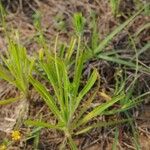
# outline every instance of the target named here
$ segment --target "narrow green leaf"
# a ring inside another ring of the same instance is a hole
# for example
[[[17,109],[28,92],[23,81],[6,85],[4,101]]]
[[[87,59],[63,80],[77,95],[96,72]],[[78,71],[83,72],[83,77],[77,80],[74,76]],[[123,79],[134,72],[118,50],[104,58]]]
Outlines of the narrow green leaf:
[[[97,54],[103,50],[105,48],[115,35],[116,35],[122,30],[131,22],[133,21],[135,17],[141,13],[143,11],[144,7],[140,10],[130,18],[122,24],[116,28],[116,29],[111,32],[113,33],[111,33],[101,42],[100,43],[98,47],[94,50],[94,53]]]
[[[148,43],[141,49],[140,49],[135,56],[134,55],[132,59],[133,61],[136,57],[137,54],[137,57],[139,57],[139,55],[150,49],[150,42]]]
[[[94,90],[94,91],[90,96],[87,101],[83,104],[83,106],[79,112],[77,118],[76,116],[75,120],[73,120],[71,127],[72,130],[78,128],[76,127],[77,123],[85,112],[90,108],[91,104],[95,97],[98,91],[100,86],[100,81],[98,77],[98,82],[97,86]]]
[[[81,91],[76,99],[74,106],[72,109],[72,112],[73,114],[78,107],[82,99],[85,95],[86,93],[87,95],[87,92],[91,89],[98,77],[98,72],[96,70],[95,68],[91,75],[83,89]]]
[[[99,128],[104,127],[111,126],[124,123],[129,121],[132,119],[123,119],[125,120],[114,121],[104,122],[100,122],[93,125],[91,125],[87,127],[86,126],[83,130],[82,128],[81,130],[76,132],[75,135],[83,134],[84,133],[88,132],[92,129],[95,128]]]
[[[67,63],[70,62],[70,59],[74,51],[75,43],[76,45],[76,39],[72,39],[69,47],[67,50],[65,58],[65,60]]]
[[[119,58],[117,58],[113,56],[108,56],[104,54],[101,54],[97,55],[97,58],[103,59],[104,60],[113,62],[119,64],[127,66],[135,70],[136,68],[136,64],[130,61],[121,59]],[[147,73],[150,73],[150,70],[145,67],[144,67],[140,65],[139,66],[139,71]]]
[[[6,69],[1,65],[0,66],[0,78],[1,78],[11,83],[14,83],[14,79],[10,74],[8,70]]]
[[[85,23],[85,19],[82,15],[82,13],[75,13],[73,17],[73,21],[74,29],[77,35],[80,36],[83,34],[84,27]]]
[[[134,36],[136,37],[144,30],[148,28],[149,30],[150,26],[150,22],[147,23],[142,25],[142,27],[140,27],[140,29],[136,32]]]
[[[118,141],[119,133],[119,129],[116,127],[114,140],[112,147],[112,150],[116,150],[117,148]]]
[[[21,99],[21,97],[15,97],[17,98],[12,98],[4,100],[0,100],[0,105],[5,105],[10,104],[17,101]]]
[[[77,95],[80,82],[82,72],[83,68],[84,59],[83,54],[83,50],[80,49],[80,44],[81,40],[79,36],[78,42],[78,46],[76,55],[75,66],[74,74],[73,85],[73,92],[72,93],[75,98]]]
[[[98,73],[96,69],[95,68],[91,75],[86,84],[79,94],[77,98],[79,101],[83,98],[86,93],[87,95],[87,93],[91,88],[94,84],[98,77]]]
[[[86,124],[88,121],[97,116],[104,113],[104,111],[118,101],[124,98],[126,96],[123,94],[118,96],[117,96],[113,98],[111,99],[113,100],[110,100],[100,105],[95,108],[89,113],[80,121],[79,122],[77,126],[79,126],[83,124]]]
[[[34,79],[32,79],[34,78],[30,76],[30,81],[34,87],[40,94],[50,109],[54,114],[57,118],[58,119],[63,121],[62,116],[60,115],[62,115],[57,107],[54,99],[53,98],[44,86],[38,81]]]
[[[31,120],[27,120],[23,123],[26,125],[35,126],[37,127],[48,128],[61,130],[61,128],[57,125],[51,125],[50,123],[46,123],[42,121],[35,121]]]

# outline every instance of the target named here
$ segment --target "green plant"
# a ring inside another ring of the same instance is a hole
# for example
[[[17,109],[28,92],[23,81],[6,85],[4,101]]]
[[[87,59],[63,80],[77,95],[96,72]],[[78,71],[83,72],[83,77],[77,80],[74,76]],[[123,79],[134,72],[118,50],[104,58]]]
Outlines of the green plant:
[[[77,148],[73,141],[72,136],[82,134],[94,128],[105,126],[113,125],[127,121],[127,120],[116,121],[108,122],[100,122],[88,125],[88,123],[94,118],[98,116],[103,114],[107,109],[115,103],[125,98],[125,94],[118,95],[105,103],[99,105],[92,109],[91,105],[99,89],[99,77],[98,72],[94,69],[87,81],[85,86],[82,85],[81,82],[82,73],[84,65],[84,56],[85,52],[81,49],[79,41],[76,54],[75,63],[73,66],[68,68],[68,64],[66,64],[61,58],[57,56],[56,43],[53,56],[50,52],[45,51],[45,58],[40,56],[39,63],[40,67],[41,67],[46,75],[49,82],[53,89],[53,92],[50,93],[46,87],[37,80],[30,76],[30,81],[34,87],[39,93],[43,99],[57,119],[58,123],[54,124],[47,123],[40,121],[35,121],[29,120],[25,121],[25,124],[42,127],[45,127],[62,131],[64,134],[65,138],[64,144],[68,141],[72,149],[77,149]],[[94,89],[91,95],[85,102],[84,98],[91,89]],[[71,78],[69,75],[70,68],[74,67],[73,75]],[[81,103],[84,105],[80,108]],[[87,110],[89,110],[91,109],[86,115]],[[97,80],[97,86],[95,85]]]
[[[142,102],[144,101],[145,97],[150,95],[150,91],[143,93],[138,93],[137,95],[136,89],[137,87],[136,82],[138,81],[139,75],[137,75],[137,70],[136,70],[134,75],[131,80],[130,78],[132,77],[127,77],[127,74],[123,75],[123,71],[121,69],[117,71],[115,75],[116,84],[115,87],[114,95],[117,95],[122,93],[126,93],[126,98],[120,101],[119,102],[119,108],[112,110],[107,112],[106,110],[105,115],[113,115],[117,113],[121,115],[123,114],[124,117],[129,119],[130,118],[132,117],[133,119],[133,115],[134,113],[132,112],[133,108],[134,108],[141,105]],[[136,120],[134,119],[129,121],[129,126],[127,126],[131,129],[131,133],[133,137],[133,143],[135,146],[137,150],[140,149],[140,143],[138,137],[138,130],[135,125]],[[114,149],[116,148],[118,139],[116,138],[119,138],[115,136],[113,148]],[[128,84],[126,84],[130,82],[132,83]]]
[[[136,64],[135,60],[129,58],[125,59],[121,58],[120,54],[115,50],[107,51],[105,51],[105,49],[116,35],[122,31],[128,25],[133,22],[138,15],[144,10],[145,6],[143,6],[140,10],[128,19],[123,23],[117,27],[107,36],[102,41],[98,42],[96,41],[99,41],[98,36],[93,36],[95,37],[94,41],[98,44],[96,45],[98,46],[90,47],[87,45],[86,44],[87,49],[85,55],[85,60],[87,61],[93,58],[96,58],[98,60],[104,60],[110,62],[117,63],[115,64],[123,65],[128,68],[130,68],[134,70],[136,70]],[[138,67],[140,72],[150,73],[150,68],[141,63]],[[142,49],[141,51],[140,49],[137,55],[138,55],[142,53],[147,50],[148,50],[149,46],[149,43],[147,43]],[[95,28],[96,27],[93,27],[93,31]],[[146,27],[147,28],[148,24]],[[135,59],[135,56],[134,57]]]
[[[29,58],[29,56],[28,56],[25,48],[20,44],[15,42],[10,39],[8,39],[8,51],[5,52],[5,54],[2,54],[0,55],[2,62],[0,65],[0,78],[5,80],[16,87],[17,87],[24,97],[28,98],[29,96],[29,75],[31,74],[34,64],[34,59]],[[13,99],[11,99],[10,102],[13,102]],[[2,100],[1,103],[3,102]],[[15,102],[15,99],[14,100]]]
[[[73,17],[73,22],[72,20],[74,28],[74,29],[77,35],[80,36],[82,35],[84,30],[85,22],[86,21],[82,14],[83,13],[75,13]]]
[[[14,37],[10,36],[7,31],[7,28],[5,20],[6,16],[6,13],[1,3],[0,4],[0,14],[2,26],[4,30],[5,38],[6,36],[7,47],[7,51],[3,52],[5,53],[0,53],[0,62],[1,60],[0,67],[0,79],[2,79],[15,86],[21,92],[21,96],[20,96],[16,98],[11,98],[6,100],[2,100],[0,101],[0,105],[3,105],[8,104],[14,102],[19,99],[24,98],[26,99],[29,98],[29,75],[31,74],[34,64],[34,58],[29,57],[27,54],[26,48],[21,45],[21,43],[19,43],[19,37],[18,32],[14,32],[14,29],[13,31]]]
[[[34,66],[34,58],[32,58],[27,55],[26,48],[21,45],[21,44],[16,42],[11,39],[8,38],[7,41],[8,46],[6,51],[2,54],[0,54],[0,57],[2,62],[0,65],[0,80],[4,80],[16,87],[19,91],[19,96],[12,98],[0,100],[0,105],[4,105],[11,104],[15,102],[16,102],[17,105],[14,104],[13,107],[18,110],[17,112],[12,110],[13,113],[15,113],[15,116],[13,124],[12,122],[7,122],[7,124],[9,123],[9,125],[8,130],[17,129],[22,125],[22,121],[26,118],[28,113],[30,96],[29,91],[29,76],[32,72],[32,70]]]

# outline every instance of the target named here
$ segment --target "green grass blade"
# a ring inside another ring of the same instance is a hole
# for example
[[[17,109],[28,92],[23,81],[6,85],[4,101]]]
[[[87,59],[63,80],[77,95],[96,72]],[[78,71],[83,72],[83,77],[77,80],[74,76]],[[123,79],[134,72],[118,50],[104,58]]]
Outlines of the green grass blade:
[[[113,56],[108,56],[104,54],[100,54],[96,56],[98,57],[96,58],[98,58],[108,61],[123,65],[124,65],[133,69],[136,69],[136,64],[130,61],[121,59],[119,58],[117,58]],[[139,71],[147,73],[150,73],[150,70],[145,67],[144,67],[140,65],[139,66]]]
[[[96,81],[98,77],[98,73],[94,68],[94,70],[91,75],[83,89],[81,90],[77,98],[76,99],[76,100],[72,109],[72,113],[76,112],[75,111],[78,107],[82,99],[92,87]]]
[[[74,51],[74,48],[76,43],[76,39],[72,39],[70,43],[69,49],[68,47],[66,54],[65,59],[65,60],[68,64],[69,63],[72,55]]]
[[[0,78],[1,78],[11,83],[14,83],[14,79],[10,74],[10,72],[1,65],[0,66]]]
[[[88,90],[89,91],[96,81],[98,77],[98,73],[96,69],[95,68],[91,75],[83,89],[81,90],[77,98],[79,101],[83,98],[86,93],[87,95]]]
[[[59,92],[60,97],[58,97],[62,99],[63,95],[63,88],[62,90],[63,86],[62,88],[61,75],[62,75],[60,70],[59,69],[59,65],[58,67],[59,63],[58,65],[57,51],[57,47],[58,37],[57,35],[56,39],[54,51],[55,54],[54,58],[54,62],[56,73],[56,75],[58,83],[59,89],[58,88]],[[62,105],[63,106],[64,106],[63,102],[61,99]],[[60,64],[61,66],[61,63]]]
[[[119,129],[116,127],[114,140],[112,147],[112,150],[116,150],[117,148],[118,141],[119,133]]]
[[[98,82],[97,86],[94,90],[94,91],[83,105],[83,106],[79,112],[77,118],[76,116],[75,120],[73,120],[72,124],[72,128],[71,126],[72,130],[75,128],[76,128],[77,123],[85,112],[90,108],[91,104],[95,97],[99,89],[100,84],[100,80],[98,80]]]
[[[30,81],[34,87],[40,94],[50,109],[57,118],[58,120],[62,120],[63,122],[63,120],[61,116],[61,114],[57,106],[56,105],[55,100],[53,98],[44,86],[38,81],[34,79],[32,79],[34,78],[30,76]]]
[[[80,44],[81,40],[79,37],[78,42],[78,47],[76,56],[75,69],[74,73],[73,86],[73,92],[72,93],[74,97],[76,97],[78,92],[79,87],[82,73],[84,60],[84,54],[82,49],[81,51]]]
[[[100,41],[99,37],[98,26],[97,28],[96,14],[93,12],[92,11],[91,18],[92,16],[91,25],[92,31],[91,42],[90,47],[92,50],[97,48],[97,47],[99,43],[99,39]]]
[[[104,127],[111,126],[124,123],[129,121],[130,120],[132,119],[123,119],[125,120],[114,121],[104,122],[100,122],[93,125],[91,125],[80,130],[75,133],[75,135],[78,135],[89,132],[91,130],[94,128],[99,128]]]
[[[17,101],[21,99],[21,97],[15,97],[17,98],[12,98],[4,100],[0,100],[0,105],[5,105],[10,104]]]
[[[82,15],[82,13],[75,13],[73,17],[73,21],[74,29],[77,35],[80,36],[83,34],[85,23],[85,19]]]
[[[23,123],[26,125],[34,126],[39,127],[45,128],[56,129],[60,130],[61,128],[57,125],[51,125],[50,123],[46,123],[42,121],[35,121],[31,120],[27,120]]]
[[[143,102],[144,99],[143,97],[149,95],[150,95],[150,92],[147,92],[133,99],[131,100],[133,101],[128,101],[130,102],[126,103],[123,105],[122,106],[120,109],[114,110],[105,111],[104,114],[105,115],[114,115],[112,114],[123,112],[130,109],[134,107],[140,103]],[[143,99],[141,99],[142,97]]]
[[[96,57],[107,61],[109,61],[120,64],[133,68],[137,67],[136,66],[135,64],[126,60],[125,60],[118,58],[117,58],[113,56],[108,56],[104,54],[100,54]]]
[[[34,150],[37,150],[39,146],[40,140],[40,131],[38,132],[36,132],[34,136],[33,147]]]
[[[35,65],[35,58],[31,58],[28,63],[29,66],[27,66],[28,68],[28,75],[32,75],[31,74],[34,69]],[[29,62],[30,62],[30,63],[29,64]]]
[[[132,60],[134,60],[136,57],[136,55],[139,56],[141,54],[150,49],[150,42],[146,44],[142,49],[137,52],[138,53],[134,56],[133,56]]]
[[[71,108],[69,96],[70,92],[71,85],[69,79],[67,69],[65,65],[66,64],[62,64],[63,74],[62,79],[63,79],[62,83],[63,81],[63,93],[64,97],[65,111],[65,115],[68,121],[68,118],[72,108]]]
[[[141,25],[143,26],[136,32],[134,36],[136,37],[144,30],[148,28],[149,30],[150,26],[150,22],[146,23],[145,25]]]
[[[7,71],[8,71],[10,75],[11,73],[11,76],[13,76],[14,80],[17,76],[17,70],[14,69],[12,60],[11,60],[9,56],[8,55],[6,59],[2,54],[1,57],[1,58],[4,64],[8,69]]]
[[[57,57],[56,57],[56,53],[55,56],[55,57],[51,56],[48,56],[48,58],[47,62],[44,62],[40,61],[40,65],[41,67],[45,72],[47,76],[49,81],[53,88],[59,105],[61,110],[61,112],[64,116],[64,118],[66,118],[68,117],[68,113],[71,108],[70,109],[68,97],[70,88],[70,83],[69,81],[67,69],[65,64],[62,60]]]
[[[107,102],[100,105],[95,108],[89,113],[81,120],[80,119],[79,123],[76,125],[79,126],[83,124],[85,124],[93,118],[99,115],[104,113],[106,109],[113,105],[115,103],[123,99],[125,96],[124,94],[117,96],[113,98],[112,99],[112,100],[107,101]]]
[[[113,33],[111,33],[101,42],[100,43],[98,47],[94,50],[94,53],[97,54],[103,50],[105,48],[115,35],[116,35],[122,30],[131,22],[135,19],[134,18],[142,12],[144,8],[143,8],[140,10],[130,18],[122,24],[116,28],[116,29],[111,32]]]

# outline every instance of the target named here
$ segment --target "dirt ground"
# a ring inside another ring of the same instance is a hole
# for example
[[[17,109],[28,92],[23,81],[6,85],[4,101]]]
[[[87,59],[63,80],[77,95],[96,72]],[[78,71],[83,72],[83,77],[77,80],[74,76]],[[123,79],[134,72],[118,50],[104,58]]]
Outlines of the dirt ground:
[[[85,38],[89,39],[91,35],[90,27],[91,13],[93,11],[96,15],[100,40],[104,39],[111,31],[121,23],[128,19],[127,18],[135,13],[137,9],[133,0],[124,0],[120,6],[120,11],[124,14],[117,17],[113,16],[108,0],[67,0],[15,0],[13,1],[7,0],[2,2],[7,10],[8,14],[6,20],[8,26],[19,31],[20,35],[20,39],[22,43],[27,49],[30,54],[40,49],[40,46],[36,42],[34,38],[36,35],[36,30],[34,26],[34,22],[35,12],[38,11],[41,13],[41,22],[45,37],[51,41],[55,38],[57,33],[59,33],[59,38],[63,41],[67,42],[73,33],[72,17],[75,12],[81,12],[87,20],[85,33]],[[108,128],[96,129],[85,135],[79,137],[75,137],[76,144],[78,145],[79,149],[86,150],[111,150],[114,139],[114,134],[115,128],[110,127]],[[139,139],[142,150],[150,150],[150,106],[149,97],[147,97],[143,103],[143,104],[133,110],[133,117],[137,118],[135,125],[139,133]],[[142,26],[149,22],[150,18],[149,16],[145,16],[142,14],[136,18],[134,22],[118,35],[113,40],[109,45],[109,49],[123,50],[122,57],[132,57],[133,50],[131,50],[128,44],[128,34],[134,35]],[[55,122],[47,107],[36,92],[32,88],[31,93],[31,98],[28,117],[35,119],[42,115],[43,119],[51,122]],[[48,129],[44,129],[40,131],[39,148],[41,150],[58,150],[63,138],[62,134]],[[101,68],[102,84],[102,88],[106,89],[110,94],[111,88],[113,88],[114,79],[113,77],[116,66],[116,64],[100,60],[100,61],[93,62]],[[129,126],[118,126],[119,132],[119,141],[118,150],[132,150],[136,149],[133,143],[133,139]],[[32,129],[23,125],[20,130],[22,135],[22,140],[13,144],[9,150],[28,150],[33,149],[33,139],[26,140]],[[0,81],[0,99],[3,99],[17,96],[18,92],[15,88],[3,81]],[[137,91],[141,93],[143,92],[150,91],[150,75],[148,74],[141,73],[137,86]],[[136,38],[136,45],[139,49],[150,40],[150,30],[146,29]],[[4,108],[5,107],[1,107],[0,120],[7,114],[9,118],[13,112],[11,110],[15,110],[16,104],[12,104]],[[150,50],[140,56],[140,60],[148,66],[150,66]],[[6,45],[2,30],[0,27],[0,51],[6,51]],[[10,132],[6,133],[0,130],[0,143],[6,138],[10,139]],[[101,120],[108,120],[105,117]],[[128,70],[129,74],[133,71]]]

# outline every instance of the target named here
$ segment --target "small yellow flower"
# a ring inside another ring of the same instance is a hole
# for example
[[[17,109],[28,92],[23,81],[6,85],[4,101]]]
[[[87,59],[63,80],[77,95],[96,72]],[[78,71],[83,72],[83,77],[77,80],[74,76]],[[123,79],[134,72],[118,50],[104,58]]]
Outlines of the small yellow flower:
[[[3,144],[1,145],[0,146],[0,150],[6,150],[7,149],[5,145]]]
[[[12,131],[12,132],[11,136],[13,141],[17,141],[20,140],[21,137],[21,133],[18,131]]]

